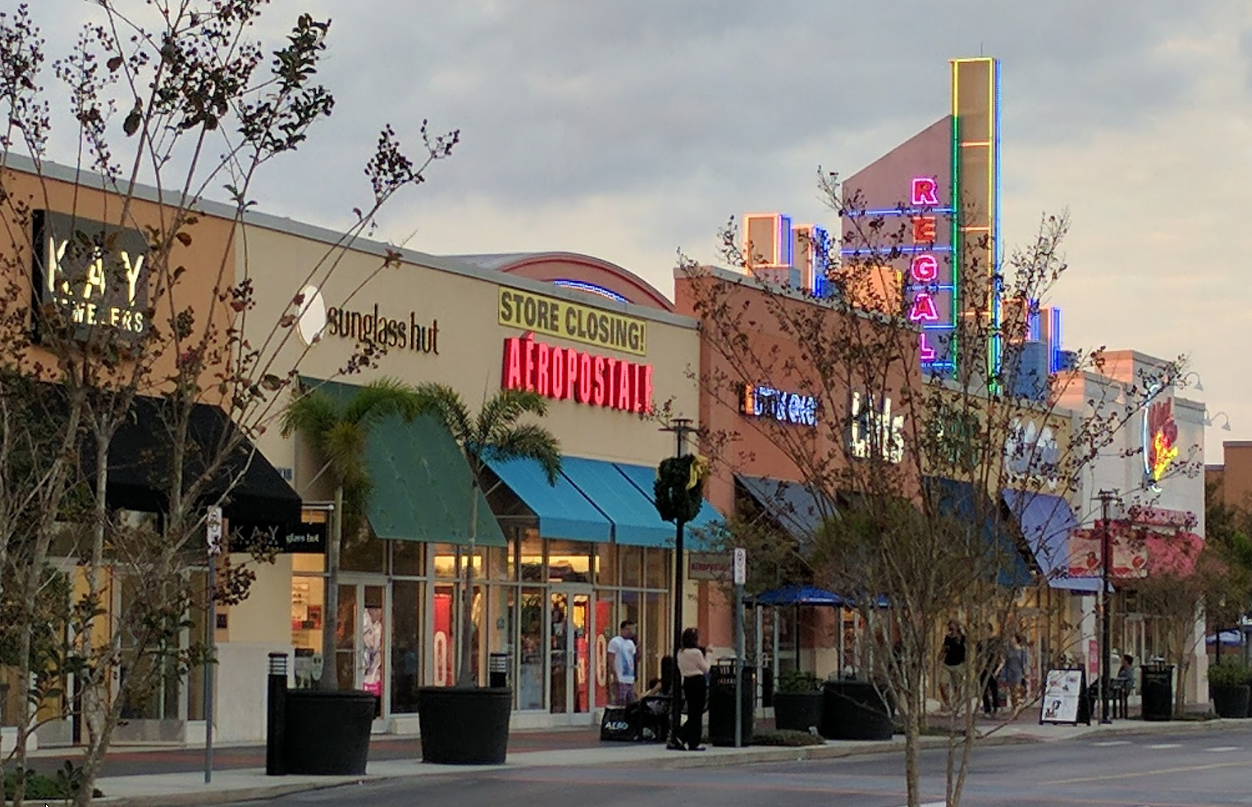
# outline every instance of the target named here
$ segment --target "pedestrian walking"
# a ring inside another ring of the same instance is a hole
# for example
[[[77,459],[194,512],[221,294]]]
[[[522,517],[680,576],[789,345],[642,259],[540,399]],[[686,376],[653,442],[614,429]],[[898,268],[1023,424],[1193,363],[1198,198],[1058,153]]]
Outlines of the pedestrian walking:
[[[942,709],[950,711],[954,709],[953,694],[960,698],[963,687],[964,669],[966,658],[965,636],[958,622],[950,620],[947,627],[947,632],[941,648],[940,657],[943,667],[943,674],[940,681],[940,697]]]
[[[1003,673],[1008,692],[1011,707],[1016,711],[1024,706],[1027,696],[1026,678],[1029,667],[1029,657],[1025,639],[1023,635],[1015,632],[1005,652]]]
[[[986,639],[978,643],[979,676],[983,711],[986,716],[992,716],[999,711],[1000,705],[998,679],[1004,660],[1003,641],[995,635],[993,626],[988,623]]]

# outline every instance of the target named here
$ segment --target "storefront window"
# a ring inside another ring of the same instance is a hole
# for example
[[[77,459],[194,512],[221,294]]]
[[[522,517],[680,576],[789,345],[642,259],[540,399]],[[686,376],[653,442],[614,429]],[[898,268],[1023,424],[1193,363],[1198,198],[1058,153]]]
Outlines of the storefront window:
[[[544,570],[544,551],[543,542],[538,536],[536,531],[528,529],[523,535],[521,546],[521,581],[526,582],[542,582],[547,580]]]
[[[660,661],[662,657],[671,653],[670,631],[668,627],[672,618],[668,606],[668,595],[660,593],[648,593],[644,595],[645,605],[643,617],[640,625],[642,641],[639,645],[639,673],[643,681],[660,676]]]
[[[450,579],[460,579],[463,575],[464,566],[468,553],[468,549],[457,545],[447,544],[438,544],[434,546],[435,555],[434,564],[436,577]],[[483,575],[484,548],[476,548],[474,559],[474,578],[481,579]]]
[[[595,657],[595,706],[603,706],[609,703],[607,687],[607,645],[618,632],[618,627],[615,619],[614,608],[616,601],[616,592],[600,590],[596,592],[594,619],[595,641],[594,651]]]
[[[423,544],[415,541],[389,541],[392,558],[392,574],[399,576],[425,576]]]
[[[493,547],[486,551],[488,565],[487,578],[494,581],[507,581],[511,579],[512,565],[509,548]]]
[[[366,532],[343,536],[340,562],[342,571],[373,573],[381,574],[385,572],[386,551],[388,542],[372,537]]]
[[[433,654],[431,660],[431,680],[435,686],[446,686],[454,683],[453,672],[453,660],[455,652],[455,644],[453,634],[454,587],[450,585],[437,585],[433,598]]]
[[[477,681],[480,685],[485,683],[484,666],[483,661],[485,654],[485,644],[482,640],[485,631],[486,603],[485,591],[483,586],[475,585],[471,607],[471,669],[473,680]],[[459,646],[456,651],[459,655]]]
[[[333,661],[337,668],[339,689],[355,689],[356,660],[355,656],[357,631],[356,617],[357,607],[357,586],[353,584],[339,584],[338,614],[336,626],[335,657]]]
[[[321,656],[325,594],[324,578],[317,577],[293,577],[291,614],[292,644],[295,649],[294,666],[294,679],[296,688],[312,688],[321,675],[314,669],[314,654]],[[318,556],[295,555],[293,565],[299,565],[299,559]]]
[[[617,566],[616,559],[618,548],[615,544],[601,543],[596,545],[595,566],[595,581],[598,586],[611,587],[617,587]]]
[[[546,650],[544,639],[544,612],[546,601],[544,590],[539,588],[523,588],[520,597],[520,660],[517,686],[518,694],[518,708],[524,710],[544,709],[544,697]]]
[[[550,540],[549,545],[548,568],[548,581],[555,583],[587,583],[591,581],[590,569],[591,545],[586,543],[568,541]]]
[[[620,549],[621,587],[640,587],[643,583],[643,549],[639,547],[623,546]]]
[[[666,589],[669,579],[669,557],[671,553],[667,550],[652,548],[648,548],[646,554],[645,588]]]
[[[417,696],[421,672],[420,663],[423,632],[421,614],[422,584],[414,581],[396,581],[392,582],[392,661],[391,713],[412,713],[417,711]]]
[[[491,588],[490,603],[490,611],[488,615],[489,633],[488,654],[497,659],[503,656],[507,669],[507,684],[513,687],[516,694],[515,680],[517,673],[514,668],[516,660],[515,650],[517,627],[516,597],[518,592],[514,587],[504,586],[495,586]],[[489,663],[488,671],[489,677],[493,666]]]

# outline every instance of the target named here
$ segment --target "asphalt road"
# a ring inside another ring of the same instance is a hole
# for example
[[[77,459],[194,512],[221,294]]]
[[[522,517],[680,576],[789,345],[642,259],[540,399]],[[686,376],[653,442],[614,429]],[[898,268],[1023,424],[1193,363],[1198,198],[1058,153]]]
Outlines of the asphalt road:
[[[428,777],[349,786],[282,797],[264,803],[281,807],[310,807],[317,805],[385,807],[422,803],[453,807],[493,807],[500,804],[537,804],[546,807],[630,807],[677,803],[687,807],[810,807],[817,804],[833,807],[900,807],[905,804],[901,757],[898,753],[786,764],[767,764],[685,770],[554,768]],[[1252,726],[1236,729],[996,747],[976,749],[963,803],[969,807],[1062,807],[1084,805],[1119,807],[1206,807],[1252,805]],[[943,804],[943,752],[923,754],[924,804]]]

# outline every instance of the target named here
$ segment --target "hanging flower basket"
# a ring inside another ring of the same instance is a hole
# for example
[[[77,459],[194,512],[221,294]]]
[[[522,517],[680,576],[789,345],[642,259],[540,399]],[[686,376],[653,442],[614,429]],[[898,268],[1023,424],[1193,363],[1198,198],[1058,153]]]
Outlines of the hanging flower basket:
[[[703,502],[703,483],[708,474],[708,464],[706,459],[696,454],[681,457],[667,458],[660,463],[654,489],[657,510],[663,520],[674,522],[691,522],[698,514]]]

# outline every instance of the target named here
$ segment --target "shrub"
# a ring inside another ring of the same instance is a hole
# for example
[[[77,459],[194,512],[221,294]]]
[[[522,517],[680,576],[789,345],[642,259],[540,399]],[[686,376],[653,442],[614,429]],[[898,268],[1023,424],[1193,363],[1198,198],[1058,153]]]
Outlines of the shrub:
[[[819,687],[816,675],[811,672],[803,672],[796,670],[790,670],[780,674],[776,691],[780,693],[800,693],[817,691]]]
[[[25,797],[26,802],[50,800],[71,800],[81,787],[81,769],[66,761],[63,768],[58,769],[53,777],[30,769],[26,770]],[[17,775],[17,771],[7,771],[3,777],[4,801],[9,801],[13,799]],[[102,791],[93,788],[93,797],[103,797]]]
[[[1208,674],[1210,684],[1214,686],[1238,686],[1247,685],[1249,678],[1249,670],[1244,664],[1236,660],[1223,660],[1218,663],[1210,666]]]
[[[758,746],[768,746],[797,747],[822,745],[825,741],[821,736],[797,730],[785,730],[763,731],[754,731],[751,745]]]

